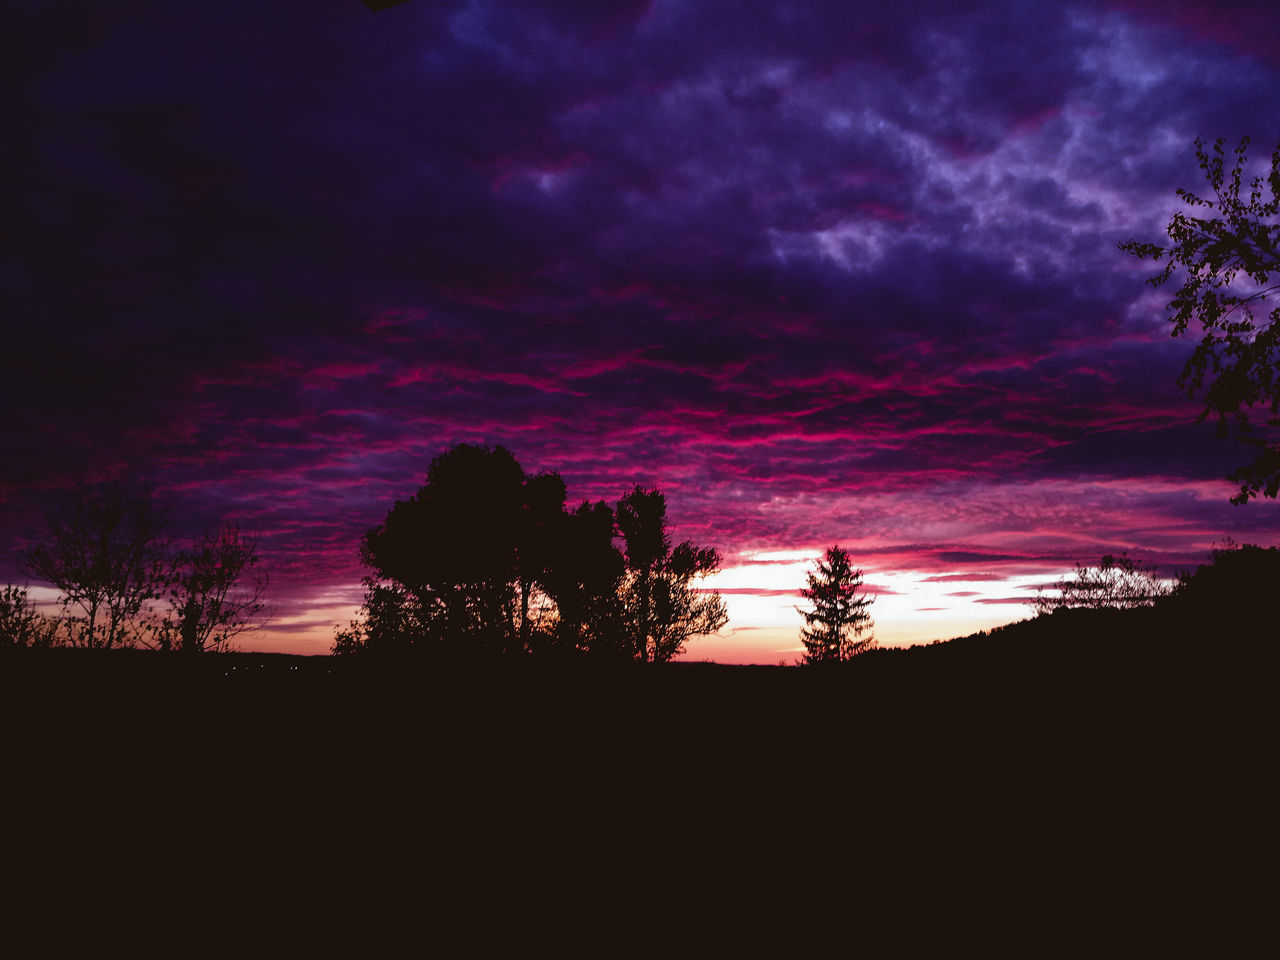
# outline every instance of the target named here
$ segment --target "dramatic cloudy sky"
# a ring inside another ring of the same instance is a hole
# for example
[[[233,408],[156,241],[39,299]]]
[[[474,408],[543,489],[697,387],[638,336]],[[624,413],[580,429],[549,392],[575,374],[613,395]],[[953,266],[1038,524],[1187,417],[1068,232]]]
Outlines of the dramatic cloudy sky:
[[[797,588],[807,559],[834,541],[849,547],[877,592],[877,634],[885,644],[941,638],[1028,615],[1020,601],[1073,565],[1123,550],[1170,573],[1201,561],[1216,540],[1280,543],[1280,505],[1230,506],[1226,475],[1240,458],[1175,385],[1192,343],[1169,338],[1163,294],[1142,284],[1152,270],[1115,249],[1123,238],[1161,239],[1180,186],[1199,186],[1192,139],[1251,135],[1264,158],[1280,136],[1280,16],[1269,3],[981,3],[409,2],[375,14],[356,0],[86,3],[6,3],[0,153],[5,185],[0,256],[4,454],[0,461],[0,580],[24,581],[16,556],[42,532],[42,510],[77,477],[144,476],[172,500],[180,533],[229,517],[261,533],[276,615],[245,647],[323,653],[359,598],[358,538],[421,483],[430,459],[458,441],[506,445],[528,471],[560,470],[572,500],[616,498],[636,483],[665,490],[676,537],[720,548],[732,621],[721,637],[694,642],[690,657],[772,662],[797,656]]]

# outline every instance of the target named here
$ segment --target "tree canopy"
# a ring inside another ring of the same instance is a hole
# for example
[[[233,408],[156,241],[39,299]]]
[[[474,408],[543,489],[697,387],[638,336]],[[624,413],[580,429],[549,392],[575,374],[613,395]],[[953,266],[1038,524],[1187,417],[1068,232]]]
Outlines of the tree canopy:
[[[573,512],[566,514],[551,548],[551,558],[544,573],[544,587],[556,608],[555,641],[559,648],[583,651],[611,651],[621,653],[615,640],[622,634],[623,621],[622,588],[627,567],[623,554],[613,542],[616,530],[614,509],[603,500],[594,503],[584,502]]]
[[[638,487],[620,499],[616,511],[605,502],[583,503],[573,512],[565,511],[566,485],[556,472],[526,475],[508,450],[459,444],[435,459],[418,494],[393,506],[383,523],[367,532],[361,558],[371,568],[363,617],[336,635],[334,652],[374,651],[429,646],[497,653],[535,652],[550,649],[611,655],[658,663],[676,656],[690,637],[719,630],[728,617],[717,593],[700,591],[693,582],[717,570],[719,554],[686,541],[672,548],[663,493]]]
[[[1276,432],[1280,425],[1280,305],[1266,312],[1280,286],[1271,280],[1280,268],[1280,143],[1272,153],[1269,173],[1249,179],[1247,199],[1243,198],[1249,138],[1245,136],[1236,147],[1234,166],[1226,170],[1222,137],[1207,151],[1199,137],[1195,142],[1197,160],[1213,193],[1212,200],[1180,188],[1176,195],[1193,210],[1211,213],[1203,218],[1178,211],[1168,223],[1169,247],[1131,239],[1119,244],[1120,249],[1140,259],[1165,260],[1164,268],[1147,282],[1161,287],[1181,268],[1184,281],[1168,305],[1175,338],[1187,333],[1195,320],[1202,334],[1178,381],[1191,397],[1203,392],[1204,405],[1199,420],[1216,417],[1220,435],[1235,427],[1238,439],[1256,451],[1254,460],[1229,475],[1241,488],[1231,501],[1241,505],[1260,493],[1273,499],[1280,490],[1280,446]]]
[[[618,502],[617,524],[625,543],[626,575],[622,595],[626,642],[632,657],[644,662],[666,662],[680,653],[689,637],[714,632],[727,623],[727,613],[719,593],[699,593],[693,586],[693,580],[715,573],[721,560],[715,548],[699,548],[687,540],[673,547],[667,527],[665,497],[659,490],[645,490],[638,485]]]
[[[443,633],[498,652],[512,651],[528,632],[525,622],[517,622],[518,596],[528,596],[521,584],[536,574],[538,548],[531,541],[543,514],[563,509],[563,484],[556,504],[556,481],[527,478],[511,453],[501,446],[490,449],[461,443],[431,461],[425,483],[413,497],[395,504],[382,524],[367,533],[362,549],[362,560],[375,571],[376,579],[396,584],[413,597],[421,617],[442,620]]]

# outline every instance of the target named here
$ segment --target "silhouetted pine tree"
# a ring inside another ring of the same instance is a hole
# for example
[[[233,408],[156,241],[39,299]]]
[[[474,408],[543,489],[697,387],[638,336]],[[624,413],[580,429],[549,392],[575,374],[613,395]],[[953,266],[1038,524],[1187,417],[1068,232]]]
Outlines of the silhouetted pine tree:
[[[806,648],[804,663],[833,662],[847,660],[876,646],[874,636],[861,637],[873,625],[867,609],[874,601],[874,597],[858,596],[862,581],[862,570],[853,570],[848,552],[836,545],[829,548],[814,570],[807,574],[808,586],[801,594],[815,606],[812,611],[799,610],[806,622],[800,636]]]

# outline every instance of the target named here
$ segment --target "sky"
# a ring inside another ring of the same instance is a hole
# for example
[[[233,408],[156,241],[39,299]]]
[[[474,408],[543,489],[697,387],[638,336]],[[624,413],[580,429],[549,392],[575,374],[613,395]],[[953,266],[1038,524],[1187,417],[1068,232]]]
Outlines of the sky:
[[[863,570],[883,646],[944,639],[1027,617],[1036,586],[1121,551],[1169,576],[1202,562],[1222,540],[1280,545],[1280,504],[1231,505],[1227,474],[1247,458],[1176,384],[1195,341],[1172,337],[1164,306],[1173,293],[1143,284],[1153,269],[1115,248],[1129,237],[1161,242],[1180,187],[1201,187],[1192,140],[1251,136],[1260,161],[1280,138],[1280,10],[1265,2],[902,3],[456,2],[414,0],[375,13],[357,0],[85,3],[4,3],[2,292],[0,582],[29,582],[18,559],[44,532],[43,512],[79,478],[145,478],[169,500],[180,536],[228,519],[257,534],[271,585],[272,622],[239,640],[241,648],[324,654],[361,599],[359,538],[423,483],[431,459],[458,442],[506,446],[528,472],[559,470],[571,502],[618,498],[637,484],[665,491],[673,536],[719,549],[730,622],[718,635],[690,642],[687,659],[792,663],[801,653],[797,591],[814,556],[838,542]]]

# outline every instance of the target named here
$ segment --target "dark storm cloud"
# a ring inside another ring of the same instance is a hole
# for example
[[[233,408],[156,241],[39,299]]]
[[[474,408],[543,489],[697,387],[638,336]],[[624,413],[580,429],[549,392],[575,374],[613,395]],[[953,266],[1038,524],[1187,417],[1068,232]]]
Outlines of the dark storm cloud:
[[[261,529],[285,583],[354,583],[356,540],[396,499],[414,493],[431,458],[454,442],[505,443],[528,470],[560,469],[573,498],[615,498],[635,482],[664,488],[680,535],[719,545],[726,556],[860,538],[867,557],[947,577],[954,566],[1032,570],[1140,542],[1171,563],[1229,528],[1257,540],[1278,535],[1274,511],[1230,512],[1221,478],[1234,463],[1174,384],[1190,346],[1168,338],[1161,304],[1116,241],[1161,235],[1176,185],[1195,185],[1194,135],[1270,137],[1257,112],[1280,88],[1273,30],[1235,30],[1232,18],[1137,4],[758,4],[628,3],[405,3],[375,14],[356,4],[43,5],[16,12],[3,99],[19,135],[0,146],[10,198],[0,271],[9,340],[0,393],[12,422],[0,490],[16,549],[35,535],[46,492],[85,472],[143,472],[173,494],[189,527],[228,514]],[[1248,4],[1242,12],[1274,27],[1274,15]]]

